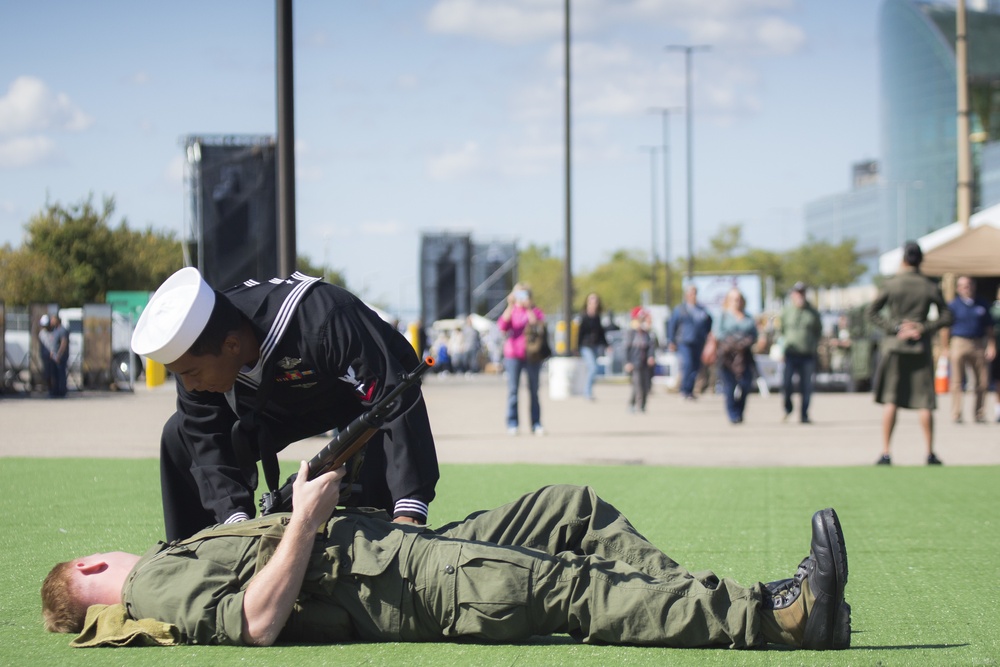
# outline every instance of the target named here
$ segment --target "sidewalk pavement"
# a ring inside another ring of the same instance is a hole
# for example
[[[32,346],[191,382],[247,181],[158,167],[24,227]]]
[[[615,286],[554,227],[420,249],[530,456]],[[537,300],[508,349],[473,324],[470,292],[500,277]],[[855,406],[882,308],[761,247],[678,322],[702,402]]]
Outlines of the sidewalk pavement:
[[[529,434],[527,391],[521,386],[522,429],[518,437],[506,434],[506,386],[503,376],[428,376],[423,384],[440,463],[530,463],[602,465],[657,465],[717,467],[870,466],[880,454],[881,407],[866,393],[818,393],[813,395],[812,424],[802,425],[794,418],[784,423],[781,395],[750,395],[744,424],[731,425],[725,417],[721,395],[705,395],[692,403],[655,386],[645,413],[627,413],[628,385],[608,382],[595,385],[595,402],[576,396],[559,400],[549,398],[544,373],[540,395],[544,436]],[[67,400],[0,395],[0,456],[158,458],[161,426],[175,409],[175,388],[171,381],[152,389],[140,386],[132,393],[72,392]],[[970,424],[972,395],[968,395],[965,425],[952,424],[948,414],[949,397],[939,397],[935,435],[937,453],[946,465],[1000,465],[1000,423]],[[925,451],[915,411],[899,410],[892,451],[894,465],[924,465]],[[328,440],[317,436],[291,445],[279,455],[285,462],[311,458]],[[987,408],[992,417],[995,395],[991,395]]]

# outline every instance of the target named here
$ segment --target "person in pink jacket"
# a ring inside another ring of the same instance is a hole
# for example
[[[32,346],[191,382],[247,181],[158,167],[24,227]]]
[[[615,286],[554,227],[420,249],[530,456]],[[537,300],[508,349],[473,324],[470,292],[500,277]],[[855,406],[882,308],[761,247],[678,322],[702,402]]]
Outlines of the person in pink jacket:
[[[507,306],[498,321],[499,328],[506,336],[503,350],[504,354],[504,367],[507,378],[508,394],[506,421],[509,435],[517,435],[519,422],[518,413],[518,397],[520,377],[523,369],[527,371],[532,432],[538,436],[544,433],[540,417],[540,407],[538,393],[540,372],[542,361],[532,361],[528,359],[526,330],[528,326],[537,322],[544,322],[544,312],[533,303],[530,286],[525,283],[517,283],[507,298]]]

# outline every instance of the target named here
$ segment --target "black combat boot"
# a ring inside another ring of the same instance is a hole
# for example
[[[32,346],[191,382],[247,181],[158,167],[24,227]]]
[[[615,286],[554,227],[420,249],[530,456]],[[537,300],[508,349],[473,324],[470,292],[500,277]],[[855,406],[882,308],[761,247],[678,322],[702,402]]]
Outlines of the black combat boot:
[[[769,597],[762,602],[764,611],[761,627],[764,637],[768,642],[792,645],[800,648],[816,650],[844,649],[850,646],[850,606],[843,600],[848,574],[847,555],[842,530],[836,512],[831,508],[814,513],[812,524],[812,537],[810,555],[803,560],[792,578],[774,582],[764,585]]]

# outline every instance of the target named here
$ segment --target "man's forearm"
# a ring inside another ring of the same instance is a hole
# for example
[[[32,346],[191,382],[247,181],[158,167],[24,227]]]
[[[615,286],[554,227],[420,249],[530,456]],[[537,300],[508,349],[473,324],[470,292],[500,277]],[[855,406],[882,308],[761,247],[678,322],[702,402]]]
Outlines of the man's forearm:
[[[309,467],[307,461],[301,461],[293,487],[293,510],[290,521],[272,558],[252,579],[243,597],[243,641],[252,645],[271,645],[276,641],[287,621],[300,591],[318,530],[331,516],[339,499],[339,484],[347,472],[343,466],[337,470],[320,474],[314,479],[308,479]]]
[[[243,639],[247,644],[263,646],[271,645],[276,641],[288,618],[300,591],[316,534],[316,529],[293,517],[272,557],[261,571],[255,574],[245,593],[243,603]]]

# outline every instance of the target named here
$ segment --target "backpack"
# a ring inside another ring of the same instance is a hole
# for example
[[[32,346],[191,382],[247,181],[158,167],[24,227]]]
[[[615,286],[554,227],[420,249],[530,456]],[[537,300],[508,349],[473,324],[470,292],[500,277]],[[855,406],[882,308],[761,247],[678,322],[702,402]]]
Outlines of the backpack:
[[[526,347],[526,358],[529,363],[541,363],[551,356],[552,352],[548,340],[547,329],[544,322],[536,322],[533,324],[529,324],[525,327]]]

